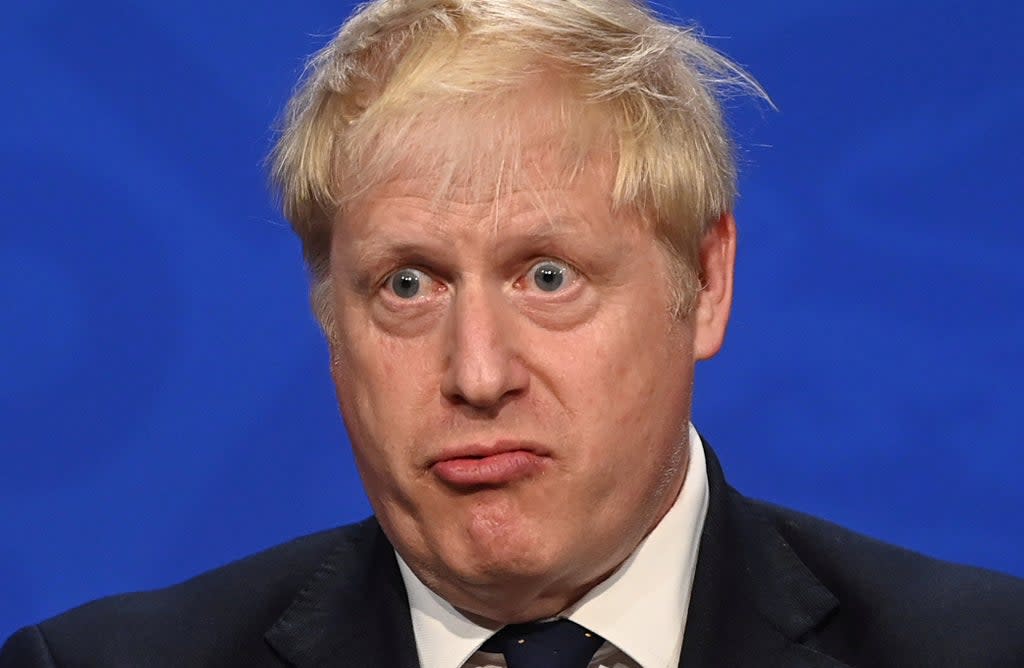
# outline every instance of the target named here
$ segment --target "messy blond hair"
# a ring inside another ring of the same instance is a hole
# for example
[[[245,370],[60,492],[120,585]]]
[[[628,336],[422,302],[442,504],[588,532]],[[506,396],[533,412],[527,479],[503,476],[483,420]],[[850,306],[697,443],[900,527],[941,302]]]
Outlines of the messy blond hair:
[[[676,281],[676,310],[686,312],[699,288],[699,247],[704,232],[733,206],[736,193],[736,169],[732,142],[724,122],[719,100],[738,92],[768,99],[759,85],[737,65],[701,41],[695,29],[666,23],[636,0],[377,0],[361,6],[328,44],[312,57],[285,114],[281,134],[271,156],[273,180],[280,192],[284,213],[299,236],[311,275],[313,310],[329,336],[333,328],[329,273],[332,220],[361,193],[387,178],[399,163],[416,160],[417,173],[428,173],[453,155],[410,149],[415,131],[430,127],[436,136],[440,118],[457,129],[464,137],[474,134],[474,114],[500,115],[502,95],[521,89],[531,77],[553,72],[574,102],[556,111],[577,165],[593,148],[595,133],[576,132],[585,117],[599,116],[609,134],[600,132],[600,143],[615,154],[613,203],[634,208],[652,221],[671,258]],[[500,163],[497,172],[472,165],[469,172],[501,174],[515,166],[516,133],[503,132],[504,151],[461,149],[474,161],[490,159]],[[453,180],[438,178],[439,192]]]

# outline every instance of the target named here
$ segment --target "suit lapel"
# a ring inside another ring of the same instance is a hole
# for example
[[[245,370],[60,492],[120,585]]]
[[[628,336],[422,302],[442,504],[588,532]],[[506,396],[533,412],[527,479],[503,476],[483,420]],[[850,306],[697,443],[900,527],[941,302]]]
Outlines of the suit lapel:
[[[405,590],[392,548],[375,520],[366,521],[331,552],[285,612],[265,635],[267,642],[287,661],[297,667],[387,666],[397,668],[418,668],[418,659]]]
[[[717,458],[705,443],[710,500],[702,536],[684,639],[680,668],[800,666],[819,668],[840,668],[844,664],[801,645],[800,640],[824,621],[838,605],[838,601],[810,572],[771,525],[757,514],[749,502],[727,485]]]

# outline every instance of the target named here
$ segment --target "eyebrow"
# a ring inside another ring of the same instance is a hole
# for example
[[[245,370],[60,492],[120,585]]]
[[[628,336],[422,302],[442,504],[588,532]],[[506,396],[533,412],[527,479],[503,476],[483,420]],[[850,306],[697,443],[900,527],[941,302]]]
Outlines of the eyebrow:
[[[355,262],[350,268],[350,273],[354,287],[360,292],[368,291],[379,267],[400,262],[404,263],[428,265],[432,257],[436,257],[435,249],[426,248],[423,243],[400,242],[394,243],[374,241],[356,245],[354,256]]]
[[[364,266],[397,257],[413,256],[436,251],[442,253],[454,245],[453,240],[441,229],[427,231],[423,237],[415,241],[407,241],[407,235],[386,236],[382,239],[369,240],[358,245],[363,247],[357,249],[357,261]],[[568,225],[560,225],[558,220],[552,221],[546,220],[539,224],[532,225],[521,231],[495,230],[495,234],[502,234],[501,247],[524,247],[549,245],[553,243],[562,243],[580,237],[577,230],[570,231]]]
[[[380,264],[399,260],[411,262],[421,261],[426,263],[431,256],[443,251],[448,245],[432,238],[428,243],[400,241],[392,243],[386,242],[370,242],[356,252],[356,264],[362,268],[375,267]]]

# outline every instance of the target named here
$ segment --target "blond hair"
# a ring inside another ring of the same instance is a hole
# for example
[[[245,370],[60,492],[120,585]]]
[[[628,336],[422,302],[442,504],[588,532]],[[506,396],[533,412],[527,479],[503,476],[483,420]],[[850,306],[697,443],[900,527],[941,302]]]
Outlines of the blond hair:
[[[612,199],[617,206],[632,206],[650,219],[674,261],[678,311],[685,312],[699,288],[699,247],[704,232],[733,206],[736,193],[736,171],[733,145],[724,122],[720,99],[739,92],[768,100],[762,88],[742,69],[702,41],[695,29],[667,23],[633,0],[377,0],[361,6],[328,44],[312,57],[285,114],[281,134],[271,156],[273,180],[280,192],[284,213],[301,240],[311,274],[313,309],[328,335],[332,328],[329,268],[332,220],[345,205],[392,173],[399,161],[419,160],[419,174],[453,156],[410,150],[412,134],[428,125],[436,132],[439,120],[463,119],[457,130],[471,136],[474,116],[489,108],[492,118],[501,108],[501,96],[522,88],[531,77],[552,72],[566,84],[575,104],[563,105],[556,115],[580,157],[582,117],[598,115],[612,135],[600,138],[616,157]],[[497,158],[503,171],[516,162],[514,133],[505,133],[506,150]],[[464,151],[473,160],[488,159],[486,150]],[[439,179],[439,190],[452,182]]]

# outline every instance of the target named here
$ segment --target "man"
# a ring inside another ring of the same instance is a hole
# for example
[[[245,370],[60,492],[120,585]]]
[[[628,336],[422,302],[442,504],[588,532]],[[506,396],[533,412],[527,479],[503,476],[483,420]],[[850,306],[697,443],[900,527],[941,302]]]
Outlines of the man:
[[[361,524],[305,537],[161,591],[107,598],[17,633],[0,654],[0,666],[510,666],[686,666],[1024,666],[1024,584],[1006,576],[941,563],[866,539],[819,520],[746,499],[727,486],[717,461],[690,422],[694,364],[715,354],[722,344],[731,306],[736,241],[734,164],[716,96],[723,88],[763,94],[748,76],[687,31],[666,24],[628,0],[383,0],[366,6],[311,63],[307,78],[292,101],[274,158],[274,175],[311,270],[313,305],[328,340],[338,398],[375,517]]]

